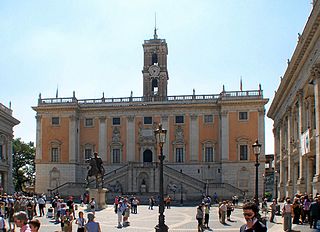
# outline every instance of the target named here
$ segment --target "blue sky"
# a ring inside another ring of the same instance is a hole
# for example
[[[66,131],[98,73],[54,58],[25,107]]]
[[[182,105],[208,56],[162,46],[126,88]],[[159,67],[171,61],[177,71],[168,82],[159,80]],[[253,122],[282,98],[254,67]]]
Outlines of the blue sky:
[[[254,90],[261,83],[265,98],[269,98],[268,108],[287,66],[287,61],[291,56],[297,43],[298,34],[302,32],[312,7],[310,0],[165,0],[158,1],[144,0],[69,0],[25,1],[5,0],[0,2],[0,81],[1,85],[0,102],[6,106],[12,101],[13,115],[22,122],[14,128],[14,135],[26,142],[35,141],[36,133],[35,113],[30,106],[36,106],[39,93],[45,98],[55,97],[57,86],[59,90],[59,97],[70,97],[75,90],[77,98],[101,98],[104,91],[105,97],[127,97],[132,90],[134,96],[142,96],[142,88],[143,40],[152,38],[155,21],[154,16],[156,11],[158,34],[159,38],[167,40],[169,52],[168,59],[169,80],[168,95],[177,95],[192,94],[193,89],[199,94],[216,94],[221,92],[223,84],[228,92],[238,90],[241,76],[244,90]],[[272,120],[266,118],[266,153],[273,153]]]

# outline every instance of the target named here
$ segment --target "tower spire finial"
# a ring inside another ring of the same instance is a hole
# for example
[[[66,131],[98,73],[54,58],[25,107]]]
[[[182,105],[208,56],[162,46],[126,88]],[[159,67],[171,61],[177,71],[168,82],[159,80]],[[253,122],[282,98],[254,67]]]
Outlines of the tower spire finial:
[[[156,11],[155,13],[155,22],[154,35],[154,39],[158,39],[157,31],[156,22]]]

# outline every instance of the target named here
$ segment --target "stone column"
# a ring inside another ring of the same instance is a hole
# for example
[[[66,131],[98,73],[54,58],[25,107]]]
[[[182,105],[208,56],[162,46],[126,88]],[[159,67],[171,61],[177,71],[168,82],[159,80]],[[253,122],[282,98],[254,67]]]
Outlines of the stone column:
[[[166,142],[163,147],[163,153],[165,157],[165,160],[163,161],[168,161],[169,159],[169,155],[170,139],[170,129],[168,117],[167,115],[162,115],[161,118],[161,122],[164,129],[167,129]]]
[[[107,134],[106,127],[106,118],[105,116],[101,116],[100,118],[99,116],[99,138],[98,151],[99,155],[104,162],[108,161],[107,160],[107,139],[106,132]]]
[[[126,138],[127,142],[126,151],[126,155],[127,161],[135,161],[135,129],[134,116],[130,115],[131,116],[127,116],[127,133],[126,131],[127,136]]]
[[[316,64],[312,69],[311,71],[311,75],[313,79],[314,91],[314,95],[315,113],[316,121],[315,119],[316,125],[315,134],[314,136],[316,145],[315,146],[315,158],[316,166],[315,175],[313,179],[313,194],[314,194],[319,191],[320,187],[320,123],[320,111],[319,113],[320,108],[320,104],[319,100],[320,94],[320,79],[319,81],[320,75],[320,64]]]
[[[285,186],[284,179],[284,174],[286,170],[284,166],[283,156],[284,156],[282,147],[283,145],[284,136],[283,133],[283,124],[281,121],[279,124],[280,129],[279,148],[279,164],[280,168],[279,179],[279,196],[278,194],[279,199],[281,199],[286,196],[285,195],[284,186]]]
[[[221,113],[220,118],[221,116],[221,124],[220,128],[221,138],[220,136],[221,144],[221,149],[220,147],[221,152],[220,157],[221,157],[221,161],[227,161],[229,158],[229,123],[228,121],[229,119],[227,110],[222,110]]]
[[[198,119],[198,115],[192,114],[190,116],[190,131],[189,135],[190,147],[189,146],[190,152],[190,161],[199,161],[199,130]]]
[[[42,136],[42,126],[41,122],[42,116],[40,115],[38,115],[34,118],[36,118],[36,158],[35,156],[36,161],[38,160],[42,160],[42,148],[41,144]]]
[[[8,160],[7,160],[9,168],[8,171],[7,178],[7,188],[8,186],[7,192],[8,194],[12,194],[14,193],[13,176],[12,169],[13,171],[13,164],[12,155],[11,155],[13,152],[13,145],[12,143],[13,137],[9,138],[8,139]]]
[[[303,193],[305,192],[305,180],[303,175],[304,171],[304,157],[302,156],[301,147],[301,143],[300,141],[298,150],[299,154],[299,177],[297,183],[297,188],[298,192]],[[304,106],[303,98],[303,94],[302,90],[300,90],[298,91],[298,95],[299,109],[298,107],[299,115],[299,120],[298,118],[299,126],[299,140],[300,138],[300,137],[304,131],[303,120],[303,104]]]
[[[286,186],[287,193],[286,191],[286,196],[293,196],[293,167],[292,146],[291,140],[292,134],[292,113],[291,108],[288,108],[287,111],[287,138],[288,136],[287,144],[287,148],[288,168],[288,178]]]

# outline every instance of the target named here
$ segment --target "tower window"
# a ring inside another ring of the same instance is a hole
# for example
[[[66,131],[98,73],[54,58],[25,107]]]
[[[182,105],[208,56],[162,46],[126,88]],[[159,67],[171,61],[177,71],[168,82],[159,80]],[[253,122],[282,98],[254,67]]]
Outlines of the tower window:
[[[156,52],[155,51],[152,55],[152,65],[155,64],[159,63],[158,62],[158,57]]]
[[[156,95],[158,92],[158,80],[157,79],[153,79],[152,82],[152,90],[154,95]]]

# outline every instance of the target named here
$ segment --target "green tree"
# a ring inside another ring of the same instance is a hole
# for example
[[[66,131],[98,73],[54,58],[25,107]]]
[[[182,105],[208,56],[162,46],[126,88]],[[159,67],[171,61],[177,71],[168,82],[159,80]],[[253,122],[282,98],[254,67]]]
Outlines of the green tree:
[[[13,183],[16,191],[22,191],[27,184],[34,184],[35,176],[35,149],[34,144],[33,142],[25,143],[19,138],[13,140]]]

